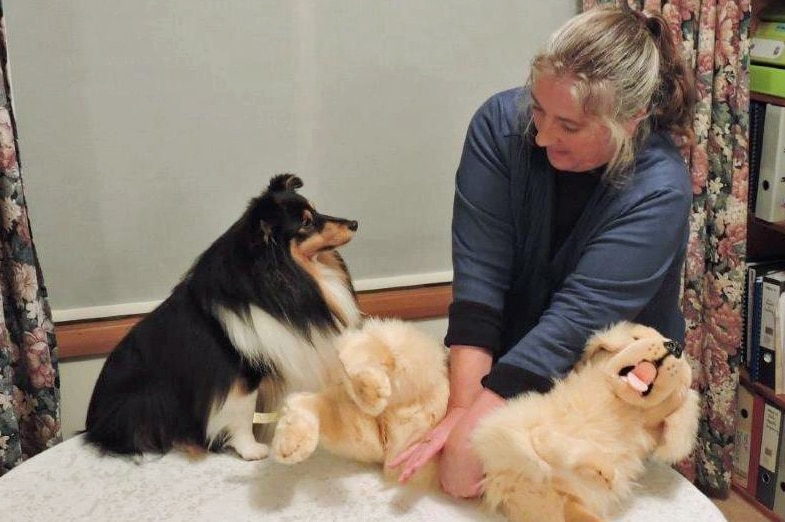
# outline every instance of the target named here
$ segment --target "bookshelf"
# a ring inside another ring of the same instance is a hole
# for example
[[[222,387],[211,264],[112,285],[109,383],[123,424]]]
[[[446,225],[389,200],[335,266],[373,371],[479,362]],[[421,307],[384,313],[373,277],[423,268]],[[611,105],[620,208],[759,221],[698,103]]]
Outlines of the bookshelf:
[[[777,105],[785,106],[785,98],[766,94],[760,93],[750,92],[750,98],[751,100],[765,103],[769,103]]]
[[[758,219],[754,215],[754,209],[752,209],[748,217],[747,238],[747,258],[755,260],[785,258],[785,223],[771,223]],[[768,387],[762,384],[751,380],[746,370],[741,370],[740,375],[740,386],[743,386],[754,395],[761,398],[785,412],[785,395],[777,395]],[[733,482],[732,487],[735,492],[769,519],[774,521],[785,522],[785,518],[762,504],[755,495],[745,488]],[[750,92],[750,101],[785,106],[785,98],[761,93]],[[777,0],[752,0],[752,20],[751,31],[757,26],[758,16],[761,10]],[[753,195],[757,189],[756,177],[750,176],[749,196]],[[757,477],[750,477],[750,480],[757,480]]]

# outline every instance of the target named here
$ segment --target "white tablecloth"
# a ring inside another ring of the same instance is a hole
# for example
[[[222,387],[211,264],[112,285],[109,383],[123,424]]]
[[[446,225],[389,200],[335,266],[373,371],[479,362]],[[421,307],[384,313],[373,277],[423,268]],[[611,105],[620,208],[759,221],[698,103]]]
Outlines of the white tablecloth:
[[[0,478],[0,517],[4,522],[91,521],[113,522],[174,521],[258,521],[262,520],[324,522],[337,521],[497,521],[502,519],[487,515],[471,502],[454,501],[439,494],[417,495],[383,481],[378,468],[352,462],[322,453],[299,465],[287,466],[270,461],[246,462],[231,454],[211,454],[200,461],[190,461],[178,453],[141,459],[103,457],[76,436],[32,458]],[[617,522],[710,522],[726,520],[715,505],[686,480],[669,467],[652,464],[635,495],[613,519]]]

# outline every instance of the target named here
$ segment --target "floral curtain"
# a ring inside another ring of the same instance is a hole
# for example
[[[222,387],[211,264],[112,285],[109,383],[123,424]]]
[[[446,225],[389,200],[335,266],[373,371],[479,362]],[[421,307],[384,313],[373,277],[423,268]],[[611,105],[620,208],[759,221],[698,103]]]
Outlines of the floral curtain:
[[[696,387],[704,398],[698,445],[692,456],[678,466],[680,471],[708,494],[723,497],[729,493],[732,462],[736,392],[738,384],[738,351],[741,339],[741,301],[745,269],[748,178],[747,146],[749,91],[748,85],[750,0],[629,0],[629,5],[634,9],[662,13],[669,22],[672,33],[680,44],[685,57],[694,66],[698,96],[698,103],[694,125],[696,143],[683,151],[692,175],[693,199],[688,255],[685,267],[683,309],[687,324],[687,352],[691,357]],[[584,9],[615,0],[583,0]]]
[[[13,115],[7,55],[5,23],[0,2],[0,301],[3,313],[0,317],[0,476],[24,460],[61,441],[58,368],[56,343],[46,291],[32,238],[18,157],[16,128]]]

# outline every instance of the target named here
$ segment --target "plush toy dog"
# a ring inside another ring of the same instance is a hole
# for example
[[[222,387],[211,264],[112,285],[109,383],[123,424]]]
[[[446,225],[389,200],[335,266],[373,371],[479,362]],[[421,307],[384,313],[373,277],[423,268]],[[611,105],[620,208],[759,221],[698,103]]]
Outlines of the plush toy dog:
[[[649,456],[672,464],[688,456],[692,449],[698,428],[699,396],[691,387],[691,370],[678,345],[645,326],[624,322],[591,336],[580,364],[547,394],[528,393],[514,399],[482,420],[473,434],[473,443],[485,469],[483,502],[488,508],[502,512],[513,521],[600,521],[615,504],[629,494],[632,485],[643,472]],[[272,444],[272,455],[280,462],[292,464],[306,459],[320,443],[326,450],[361,461],[384,463],[386,476],[396,478],[396,472],[385,465],[405,448],[422,439],[444,415],[449,391],[444,346],[405,322],[370,320],[360,329],[342,334],[336,346],[346,372],[343,381],[318,393],[299,393],[288,396]],[[435,463],[420,470],[411,480],[427,487],[436,487]]]

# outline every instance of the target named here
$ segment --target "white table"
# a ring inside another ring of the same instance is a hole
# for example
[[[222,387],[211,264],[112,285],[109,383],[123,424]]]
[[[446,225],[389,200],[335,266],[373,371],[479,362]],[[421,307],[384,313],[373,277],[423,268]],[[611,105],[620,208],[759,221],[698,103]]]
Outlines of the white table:
[[[76,436],[32,458],[0,478],[0,517],[4,522],[93,521],[109,522],[178,521],[300,521],[317,522],[342,521],[498,521],[502,518],[486,515],[473,503],[455,501],[437,494],[419,496],[383,481],[377,467],[362,465],[322,453],[299,465],[285,466],[272,461],[246,462],[230,454],[211,454],[200,461],[190,461],[180,454],[134,459],[103,457]],[[710,522],[726,520],[714,504],[678,473],[665,466],[652,464],[634,498],[612,519],[616,522]]]

